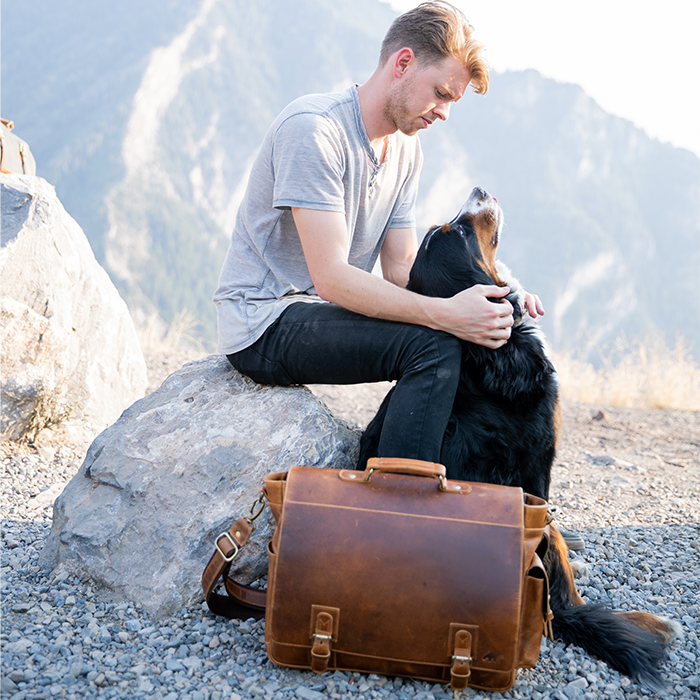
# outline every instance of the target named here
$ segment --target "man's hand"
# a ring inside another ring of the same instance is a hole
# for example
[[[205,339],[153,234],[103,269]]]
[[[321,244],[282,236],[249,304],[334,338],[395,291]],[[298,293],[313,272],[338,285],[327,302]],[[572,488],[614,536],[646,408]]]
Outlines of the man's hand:
[[[476,285],[461,292],[449,299],[440,300],[443,304],[437,315],[434,316],[435,326],[464,340],[495,349],[505,344],[510,337],[513,320],[513,307],[504,297],[510,292],[508,287]],[[491,302],[489,298],[501,299],[498,303]]]
[[[545,313],[542,303],[537,295],[526,292],[524,292],[524,304],[527,311],[532,318],[536,318],[539,315],[544,315]]]

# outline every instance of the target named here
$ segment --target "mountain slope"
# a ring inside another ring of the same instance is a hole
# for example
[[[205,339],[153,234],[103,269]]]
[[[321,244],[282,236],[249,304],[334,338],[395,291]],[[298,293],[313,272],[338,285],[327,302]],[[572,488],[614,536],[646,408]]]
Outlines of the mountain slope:
[[[679,331],[700,348],[699,315],[694,292],[700,270],[700,162],[692,153],[653,141],[628,121],[607,114],[577,86],[548,81],[533,71],[495,76],[487,98],[469,100],[463,112],[422,139],[426,151],[458,152],[451,160],[462,163],[461,172],[450,174],[451,183],[480,184],[497,195],[507,215],[500,253],[527,287],[541,295],[549,312],[542,324],[557,349],[579,349],[585,357],[594,357],[599,348],[623,331],[629,339],[660,331],[672,336]],[[432,159],[423,176],[423,188],[443,172],[439,159]]]
[[[282,107],[300,94],[341,88],[366,79],[375,66],[381,39],[395,14],[378,0],[339,3],[334,0],[200,0],[197,5],[179,0],[125,1],[113,8],[83,0],[37,0],[3,6],[3,116],[15,119],[18,134],[30,142],[41,174],[54,183],[68,211],[82,224],[95,251],[137,316],[156,308],[166,322],[185,307],[200,319],[202,335],[214,344],[215,316],[211,299],[249,167],[267,126]],[[542,323],[557,349],[578,349],[583,357],[595,358],[596,350],[624,331],[629,338],[660,330],[670,336],[679,331],[700,349],[700,317],[692,289],[700,271],[700,161],[691,153],[653,141],[627,121],[605,114],[578,86],[560,84],[529,71],[494,76],[487,97],[469,95],[453,107],[450,120],[421,135],[426,156],[419,210],[421,228],[453,217],[475,183],[495,193],[507,214],[501,253],[527,288],[540,294],[549,312]]]
[[[348,4],[325,0],[276,1],[206,0],[197,6],[165,0],[143,3],[127,0],[116,9],[98,11],[88,0],[38,0],[29,6],[20,4],[3,7],[3,110],[17,123],[17,131],[29,141],[38,160],[38,172],[54,184],[66,207],[83,226],[97,255],[135,312],[157,309],[166,321],[186,307],[201,319],[201,332],[212,342],[216,336],[212,297],[249,166],[268,125],[283,106],[300,94],[348,85],[354,76],[363,81],[376,65],[379,42],[394,15],[386,5],[370,0]]]

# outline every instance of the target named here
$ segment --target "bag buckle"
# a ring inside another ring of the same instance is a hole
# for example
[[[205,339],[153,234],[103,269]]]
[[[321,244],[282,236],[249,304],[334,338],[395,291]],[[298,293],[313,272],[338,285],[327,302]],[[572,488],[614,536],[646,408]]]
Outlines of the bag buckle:
[[[460,629],[455,632],[454,641],[453,654],[451,658],[451,666],[450,670],[451,684],[452,689],[459,691],[466,689],[471,675],[472,665],[472,650],[475,646],[475,642],[470,631],[466,629]]]
[[[468,684],[468,680],[471,676],[472,664],[472,657],[459,654],[454,654],[451,659],[451,666],[450,670],[451,678],[451,685],[454,690],[464,690]]]
[[[215,545],[216,549],[221,555],[224,560],[228,563],[232,562],[237,555],[239,551],[239,546],[233,539],[228,532],[223,532],[216,538]],[[225,554],[219,545],[219,541],[220,541],[222,537],[225,537],[233,548],[233,553],[228,556]]]
[[[311,670],[317,673],[323,673],[327,671],[331,657],[331,650],[334,638],[337,640],[338,619],[340,610],[336,609],[313,605],[312,609],[310,637],[312,642],[310,652]]]
[[[456,661],[460,663],[466,663],[471,669],[471,666],[473,659],[471,656],[453,655],[452,657],[452,661],[454,662]]]

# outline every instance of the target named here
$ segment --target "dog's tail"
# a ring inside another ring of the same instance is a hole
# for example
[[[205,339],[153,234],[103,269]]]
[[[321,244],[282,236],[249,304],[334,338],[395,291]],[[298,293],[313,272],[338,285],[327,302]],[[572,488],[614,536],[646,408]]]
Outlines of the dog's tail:
[[[631,613],[616,614],[604,605],[584,603],[576,588],[573,571],[568,558],[568,549],[563,538],[555,526],[551,525],[549,529],[549,547],[545,557],[545,564],[549,578],[550,605],[554,616],[552,623],[554,636],[569,644],[573,644],[583,648],[587,653],[600,659],[616,670],[634,680],[657,688],[662,685],[659,666],[666,657],[665,643],[675,636],[668,622],[647,613],[636,613],[637,618]]]
[[[601,604],[587,604],[553,610],[554,618],[552,622],[554,636],[561,639],[568,644],[573,644],[583,648],[589,654],[605,662],[616,670],[636,681],[655,688],[661,688],[662,684],[659,666],[667,658],[663,641],[653,634],[629,622]]]

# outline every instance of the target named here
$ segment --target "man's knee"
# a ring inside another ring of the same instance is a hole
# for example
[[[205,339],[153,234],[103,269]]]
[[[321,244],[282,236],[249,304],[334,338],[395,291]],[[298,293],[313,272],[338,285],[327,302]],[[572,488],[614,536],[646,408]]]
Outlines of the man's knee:
[[[291,386],[296,384],[281,364],[269,360],[258,353],[252,348],[248,348],[239,352],[226,356],[230,363],[235,369],[259,384],[283,386]]]
[[[462,350],[461,342],[454,336],[444,332],[421,327],[418,332],[414,334],[409,344],[405,358],[406,362],[405,371],[419,371],[430,368],[435,369],[439,379],[447,379],[460,371]]]

